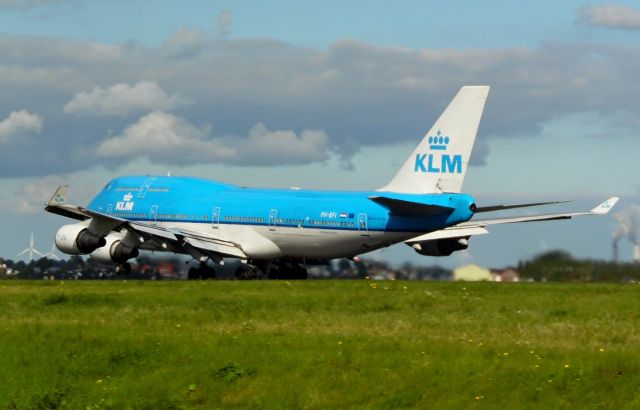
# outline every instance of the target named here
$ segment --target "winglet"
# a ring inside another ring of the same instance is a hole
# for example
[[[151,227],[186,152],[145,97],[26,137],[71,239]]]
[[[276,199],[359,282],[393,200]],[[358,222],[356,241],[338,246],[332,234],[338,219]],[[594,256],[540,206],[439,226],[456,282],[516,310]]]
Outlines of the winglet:
[[[590,211],[591,214],[596,214],[603,215],[608,213],[614,206],[618,201],[620,197],[611,197]]]
[[[63,186],[59,186],[47,204],[49,206],[61,205],[65,204],[67,195],[68,185],[61,185]]]

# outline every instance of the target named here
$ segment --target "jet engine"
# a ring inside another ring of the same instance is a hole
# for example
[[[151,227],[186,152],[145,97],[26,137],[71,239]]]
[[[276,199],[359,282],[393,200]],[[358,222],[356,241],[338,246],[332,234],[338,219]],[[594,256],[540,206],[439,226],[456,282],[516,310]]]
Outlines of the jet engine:
[[[109,264],[113,263],[120,264],[124,263],[129,259],[137,257],[139,253],[138,249],[134,247],[125,244],[122,235],[117,233],[112,233],[106,236],[106,245],[93,251],[90,255],[92,259],[98,263]]]
[[[417,253],[427,256],[450,256],[453,252],[463,250],[468,248],[468,237],[460,237],[458,238],[450,238],[417,242],[410,245]]]
[[[86,225],[80,223],[78,224],[63,225],[56,233],[55,242],[57,248],[65,254],[76,255],[88,254],[105,245],[106,241],[104,237],[89,232]]]

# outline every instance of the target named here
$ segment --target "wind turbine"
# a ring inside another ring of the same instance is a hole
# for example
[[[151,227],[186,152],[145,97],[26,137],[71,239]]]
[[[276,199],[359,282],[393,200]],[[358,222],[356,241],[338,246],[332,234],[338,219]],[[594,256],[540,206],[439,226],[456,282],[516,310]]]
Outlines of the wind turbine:
[[[54,260],[58,261],[61,259],[55,253],[55,248],[56,250],[55,243],[53,243],[52,246],[51,250],[47,253],[43,255],[43,256],[52,260]]]
[[[29,262],[33,262],[33,255],[34,253],[42,257],[44,255],[34,247],[34,238],[33,231],[31,234],[29,247],[17,254],[17,256],[20,256],[27,253],[29,254]]]

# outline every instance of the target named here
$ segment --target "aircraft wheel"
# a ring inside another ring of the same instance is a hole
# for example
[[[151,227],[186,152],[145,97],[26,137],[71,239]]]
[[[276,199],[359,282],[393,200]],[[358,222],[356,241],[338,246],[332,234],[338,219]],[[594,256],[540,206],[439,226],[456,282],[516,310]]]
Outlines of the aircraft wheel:
[[[300,267],[300,271],[298,277],[298,279],[304,280],[308,279],[308,274],[307,270],[303,267]]]
[[[244,267],[238,267],[236,270],[235,275],[237,280],[244,280],[246,279],[246,275],[247,269]]]
[[[306,269],[302,266],[298,265],[294,267],[293,272],[292,279],[305,280],[308,278],[308,274]]]
[[[260,279],[262,275],[262,271],[256,267],[251,265],[246,265],[246,266],[238,268],[235,273],[236,279],[241,280],[251,280]]]
[[[268,274],[268,279],[274,280],[279,279],[280,269],[281,268],[272,266]]]
[[[131,271],[131,265],[128,263],[124,263],[122,264],[117,264],[115,267],[115,273],[118,275],[129,275]]]
[[[288,280],[303,279],[307,279],[307,274],[306,269],[299,265],[286,263],[281,263],[276,270],[272,269],[269,276],[270,279]]]
[[[198,279],[198,274],[197,269],[192,267],[192,268],[189,269],[188,274],[188,280],[194,280]]]
[[[213,279],[216,277],[216,273],[214,268],[213,267],[205,266],[203,268],[202,279]]]
[[[197,268],[197,278],[201,280],[203,280],[207,279],[207,274],[208,268],[206,265],[202,264]]]

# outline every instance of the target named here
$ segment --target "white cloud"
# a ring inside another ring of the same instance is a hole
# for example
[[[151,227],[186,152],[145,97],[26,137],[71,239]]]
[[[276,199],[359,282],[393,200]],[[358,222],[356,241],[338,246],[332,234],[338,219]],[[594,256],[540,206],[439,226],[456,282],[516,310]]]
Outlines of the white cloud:
[[[232,12],[229,10],[223,10],[218,14],[217,19],[216,25],[218,34],[220,37],[229,37],[231,30],[232,16]]]
[[[539,46],[502,49],[412,49],[382,46],[353,40],[342,40],[326,48],[303,47],[270,39],[221,39],[215,31],[181,29],[162,45],[151,47],[132,42],[115,46],[71,40],[0,35],[0,86],[0,112],[10,112],[15,105],[29,107],[48,119],[47,136],[27,150],[15,144],[4,144],[0,154],[0,175],[23,176],[76,171],[96,165],[114,166],[128,160],[129,156],[97,156],[96,151],[111,128],[118,134],[133,122],[123,112],[140,116],[156,110],[165,113],[176,107],[180,95],[198,102],[179,112],[191,124],[216,123],[216,138],[228,149],[238,149],[250,139],[247,132],[259,121],[278,129],[294,129],[300,139],[302,129],[324,129],[329,138],[328,145],[348,167],[349,159],[361,148],[417,141],[462,84],[489,83],[493,88],[481,126],[480,138],[538,136],[546,123],[584,113],[600,116],[605,123],[635,133],[640,106],[636,103],[640,85],[636,82],[640,58],[640,46],[632,44],[543,43]],[[111,84],[122,83],[126,91],[151,79],[158,98],[139,98],[137,103],[113,95]],[[473,163],[481,165],[489,152],[487,144],[474,150]],[[228,156],[227,164],[249,160],[251,149]],[[60,115],[64,105],[77,115]],[[326,154],[318,142],[317,159]],[[73,97],[79,90],[88,101]],[[110,119],[97,114],[112,112]],[[224,135],[242,136],[232,141]],[[214,138],[205,132],[205,142]],[[304,149],[306,159],[311,150]]]
[[[41,213],[45,204],[51,197],[57,187],[65,183],[65,180],[57,176],[48,176],[42,178],[32,179],[27,182],[20,184],[20,189],[15,192],[15,198],[13,201],[5,202],[2,207],[6,210],[14,211],[23,214],[34,214]]]
[[[4,64],[0,64],[0,83],[5,90],[10,87],[19,88],[40,87],[41,90],[45,89],[50,90],[62,90],[66,91],[73,86],[80,86],[80,83],[85,75],[77,70],[69,67],[28,67],[20,65]]]
[[[324,161],[328,156],[328,135],[322,131],[305,130],[299,135],[292,131],[269,131],[264,125],[259,123],[252,128],[247,139],[234,136],[210,137],[212,126],[196,127],[183,118],[161,111],[156,111],[142,117],[135,123],[127,127],[120,135],[109,138],[100,144],[97,151],[101,157],[129,158],[146,157],[161,163],[183,165],[197,163],[214,163],[221,162],[253,165],[294,164]]]
[[[264,124],[258,122],[249,132],[248,139],[233,138],[233,144],[239,148],[237,160],[254,165],[267,165],[318,162],[325,161],[328,157],[329,136],[323,130],[304,130],[298,135],[292,130],[269,131]]]
[[[25,9],[55,4],[55,3],[59,3],[63,0],[0,0],[0,9]]]
[[[124,83],[116,84],[108,88],[95,87],[90,91],[83,91],[76,94],[64,107],[64,113],[83,115],[92,115],[96,116],[105,115],[125,116],[133,112],[140,112],[156,110],[170,111],[185,104],[186,100],[178,95],[168,96],[165,91],[152,81],[142,81],[132,86]]]
[[[602,4],[593,6],[584,6],[578,9],[578,21],[584,24],[595,27],[600,27],[618,29],[623,29],[640,30],[640,11],[630,6],[617,4]]]
[[[198,29],[191,29],[183,27],[173,32],[167,40],[166,43],[167,46],[177,47],[184,46],[201,45],[205,42],[207,38],[207,34],[204,30]]]
[[[236,154],[212,141],[205,140],[211,128],[207,127],[197,128],[184,119],[163,111],[155,111],[142,117],[135,123],[127,127],[121,135],[107,139],[98,147],[98,155],[105,157],[129,157],[144,156],[171,163],[183,163],[185,156],[206,158],[210,157],[213,162]]]
[[[42,129],[43,119],[36,114],[32,114],[25,110],[15,111],[11,112],[8,118],[0,122],[0,143],[9,141],[11,139],[30,133],[40,133]]]

